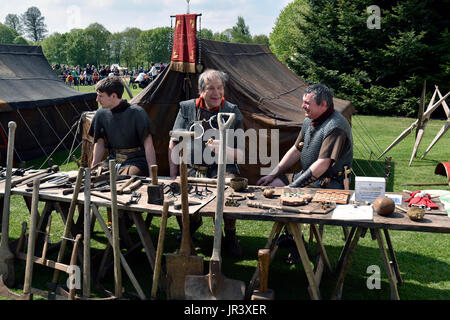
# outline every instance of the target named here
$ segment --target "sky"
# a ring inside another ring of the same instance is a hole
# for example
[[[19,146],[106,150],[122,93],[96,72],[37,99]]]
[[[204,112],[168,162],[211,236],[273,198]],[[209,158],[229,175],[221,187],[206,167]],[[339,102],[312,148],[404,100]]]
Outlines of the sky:
[[[136,27],[145,30],[172,25],[170,15],[183,14],[187,12],[187,0],[80,0],[76,1],[68,0],[22,0],[17,2],[9,0],[0,0],[0,22],[4,23],[7,14],[22,14],[30,7],[34,6],[38,7],[45,19],[49,35],[55,32],[64,33],[74,28],[85,28],[95,22],[101,24],[112,33],[124,31],[128,27]],[[201,13],[201,27],[210,29],[214,32],[220,32],[235,25],[239,16],[243,17],[252,35],[264,34],[268,36],[271,32],[278,16],[281,11],[291,0],[189,0],[190,13]]]

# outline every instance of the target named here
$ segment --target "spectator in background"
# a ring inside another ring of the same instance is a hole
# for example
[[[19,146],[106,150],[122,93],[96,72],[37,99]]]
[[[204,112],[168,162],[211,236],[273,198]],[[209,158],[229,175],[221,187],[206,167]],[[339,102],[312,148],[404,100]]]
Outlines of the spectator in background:
[[[151,68],[149,72],[149,73],[151,77],[151,81],[153,81],[156,77],[158,73],[157,69],[154,63],[151,63]]]
[[[160,62],[160,68],[159,73],[162,73],[164,71],[165,67],[164,63],[162,62]]]

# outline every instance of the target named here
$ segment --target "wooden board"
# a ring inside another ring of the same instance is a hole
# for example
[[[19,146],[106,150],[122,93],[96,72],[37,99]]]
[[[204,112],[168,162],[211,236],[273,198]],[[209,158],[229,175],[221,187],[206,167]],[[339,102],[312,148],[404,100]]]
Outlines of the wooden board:
[[[348,191],[332,190],[317,190],[312,200],[312,202],[334,202],[340,204],[347,204],[350,193]]]
[[[282,192],[280,198],[280,204],[284,205],[293,206],[307,205],[312,199],[313,198],[311,194],[302,190],[298,190],[289,188],[285,188]]]

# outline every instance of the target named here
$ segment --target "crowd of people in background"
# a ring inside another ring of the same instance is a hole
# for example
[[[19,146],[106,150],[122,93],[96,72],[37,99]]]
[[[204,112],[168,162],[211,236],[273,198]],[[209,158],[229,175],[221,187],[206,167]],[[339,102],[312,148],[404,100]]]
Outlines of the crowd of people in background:
[[[116,65],[111,66],[109,65],[100,65],[98,68],[94,65],[86,64],[85,68],[78,65],[74,67],[73,66],[54,64],[52,68],[61,80],[70,86],[89,86],[97,84],[97,82],[109,76],[121,76],[129,78],[129,85],[138,85],[143,88],[156,78],[157,75],[163,71],[166,66],[164,63],[160,62],[159,64],[152,63],[147,70],[142,67],[138,69],[129,70],[128,68],[120,68]]]

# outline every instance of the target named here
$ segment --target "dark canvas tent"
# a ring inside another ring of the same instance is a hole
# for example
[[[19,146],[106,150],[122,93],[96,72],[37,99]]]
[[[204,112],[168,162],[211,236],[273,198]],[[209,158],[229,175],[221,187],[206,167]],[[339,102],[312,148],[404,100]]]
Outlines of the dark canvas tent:
[[[61,149],[71,147],[76,130],[71,130],[83,111],[97,110],[96,93],[81,93],[65,85],[54,72],[43,54],[41,47],[37,46],[0,45],[0,148],[1,162],[5,163],[8,129],[8,121],[15,121],[17,125],[15,143],[15,161],[25,161],[50,154],[59,144]]]
[[[200,58],[204,69],[211,68],[226,72],[229,76],[229,81],[225,90],[225,96],[227,100],[238,105],[244,117],[244,131],[250,128],[259,129],[268,129],[270,134],[270,129],[279,129],[279,160],[293,144],[299,132],[305,117],[304,112],[300,107],[307,84],[279,61],[266,45],[228,43],[201,39],[200,44]],[[196,98],[198,94],[197,84],[198,74],[189,74],[172,71],[169,66],[162,74],[131,101],[145,108],[155,128],[155,135],[154,140],[160,175],[168,175],[168,148],[169,134],[177,114],[179,102],[191,98]],[[241,165],[241,174],[249,179],[249,183],[254,183],[260,175],[261,163]],[[350,102],[334,98],[335,109],[339,111],[350,121],[353,108]],[[248,143],[246,147],[248,159]],[[270,138],[268,148],[270,152]]]

